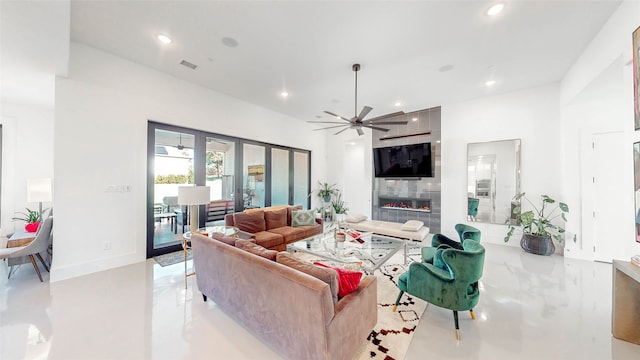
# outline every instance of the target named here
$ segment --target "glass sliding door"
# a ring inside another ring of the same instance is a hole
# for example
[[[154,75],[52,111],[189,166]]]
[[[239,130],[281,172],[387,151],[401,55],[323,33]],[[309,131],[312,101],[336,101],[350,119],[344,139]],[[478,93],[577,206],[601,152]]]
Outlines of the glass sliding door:
[[[259,208],[265,206],[265,146],[243,143],[243,160],[242,164],[243,184],[243,199],[244,209]]]
[[[306,151],[293,150],[293,205],[303,205],[303,209],[308,209],[310,200],[308,196],[311,190],[310,187],[310,153]]]
[[[286,204],[301,205],[305,208],[309,208],[310,176],[310,154],[308,150],[294,149],[280,145],[270,144],[149,121],[147,151],[148,164],[147,181],[147,258],[182,249],[182,236],[190,227],[189,207],[178,204],[178,187],[183,186],[204,185],[210,187],[210,200],[208,204],[199,206],[198,227],[224,224],[224,215],[247,209]]]
[[[235,157],[236,141],[217,137],[206,137],[206,180],[205,184],[211,188],[210,204],[206,208],[206,217],[205,222],[207,226],[218,225],[224,225],[224,216],[225,214],[234,212],[235,185]]]
[[[290,151],[287,149],[274,148],[271,149],[271,182],[270,186],[271,190],[271,205],[285,205],[289,204],[290,175],[289,166],[289,157]]]
[[[153,185],[153,252],[163,252],[158,250],[167,247],[172,247],[180,243],[183,232],[188,230],[188,216],[186,208],[178,205],[178,187],[194,184],[194,148],[195,138],[193,134],[156,128],[154,132]]]

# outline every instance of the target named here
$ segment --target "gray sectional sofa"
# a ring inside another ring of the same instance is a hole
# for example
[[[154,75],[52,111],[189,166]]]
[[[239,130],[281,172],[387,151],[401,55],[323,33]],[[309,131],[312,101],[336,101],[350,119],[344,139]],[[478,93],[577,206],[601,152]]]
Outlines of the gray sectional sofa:
[[[351,359],[365,344],[367,338],[377,321],[377,284],[375,276],[364,276],[356,290],[335,302],[329,284],[304,272],[278,262],[211,238],[196,234],[192,236],[193,255],[198,287],[205,300],[211,299],[224,311],[283,356],[290,359]],[[277,254],[279,258],[292,256],[283,252]]]

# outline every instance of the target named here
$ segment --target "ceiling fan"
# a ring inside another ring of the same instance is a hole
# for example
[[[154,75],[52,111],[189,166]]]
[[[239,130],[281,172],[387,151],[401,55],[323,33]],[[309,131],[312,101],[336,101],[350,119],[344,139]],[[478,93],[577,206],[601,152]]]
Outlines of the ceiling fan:
[[[364,135],[363,127],[369,128],[385,132],[389,132],[389,129],[380,127],[374,125],[406,125],[408,121],[381,121],[381,120],[405,114],[401,111],[400,111],[365,120],[364,119],[373,108],[365,105],[358,116],[357,111],[357,74],[360,69],[360,64],[353,64],[352,69],[355,74],[355,104],[354,117],[348,119],[344,117],[328,111],[324,111],[324,112],[337,118],[346,121],[347,123],[331,121],[307,121],[310,123],[335,124],[340,124],[313,130],[315,131],[341,127],[345,127],[333,135],[337,135],[349,129],[355,129],[359,136]]]

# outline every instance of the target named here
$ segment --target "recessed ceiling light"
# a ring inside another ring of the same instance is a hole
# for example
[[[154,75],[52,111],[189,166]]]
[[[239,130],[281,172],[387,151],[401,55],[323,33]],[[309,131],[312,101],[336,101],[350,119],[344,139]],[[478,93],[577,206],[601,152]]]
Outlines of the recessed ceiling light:
[[[285,98],[288,97],[289,93],[285,91],[284,90],[281,94],[281,96]]]
[[[394,105],[397,107],[401,106],[402,105],[401,102],[396,102]]]
[[[413,120],[414,122],[418,120],[418,119],[419,118],[416,117],[412,118],[412,122]]]
[[[172,39],[166,35],[162,34],[161,34],[157,36],[157,37],[159,41],[165,44],[169,44],[172,43]]]
[[[449,64],[447,65],[441,66],[438,70],[441,72],[446,72],[451,71],[454,67],[453,65]]]
[[[233,48],[237,47],[239,44],[237,40],[233,38],[229,37],[223,37],[221,40],[224,45],[228,47]]]
[[[504,8],[504,4],[502,3],[496,3],[489,8],[486,13],[489,16],[494,16],[500,13]]]
[[[485,82],[485,85],[488,87],[494,86],[493,85],[497,82],[494,80],[489,80]]]
[[[436,143],[441,143],[441,141],[439,140],[437,140]]]

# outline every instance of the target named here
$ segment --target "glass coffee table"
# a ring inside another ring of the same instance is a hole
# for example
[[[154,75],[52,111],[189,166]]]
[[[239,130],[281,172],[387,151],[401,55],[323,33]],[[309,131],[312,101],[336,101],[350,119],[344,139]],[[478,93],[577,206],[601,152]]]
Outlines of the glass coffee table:
[[[404,254],[404,263],[407,263],[407,246],[405,241],[400,239],[369,233],[362,234],[361,238],[364,242],[360,243],[353,239],[351,236],[347,235],[345,241],[336,241],[334,232],[330,231],[292,243],[287,246],[287,251],[293,253],[297,251],[317,256],[323,259],[335,262],[337,266],[358,270],[362,270],[367,273],[371,274],[391,258],[395,254],[402,249]]]

